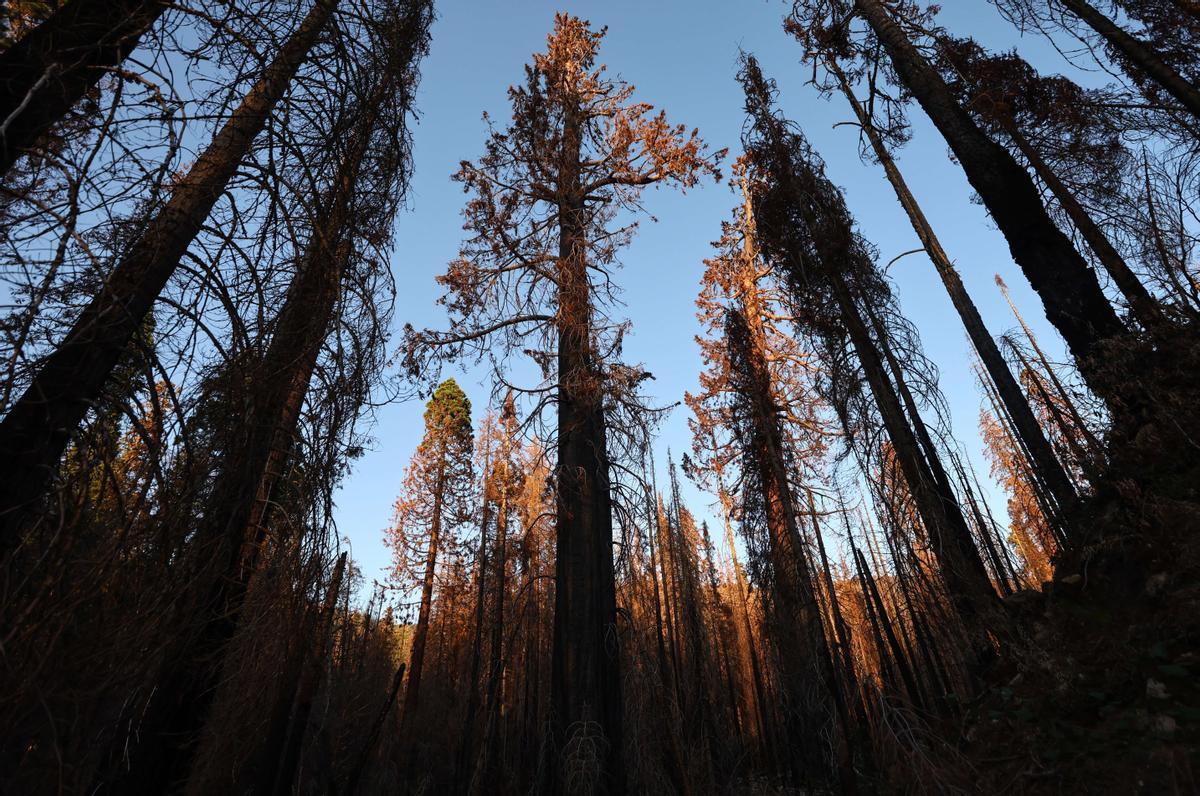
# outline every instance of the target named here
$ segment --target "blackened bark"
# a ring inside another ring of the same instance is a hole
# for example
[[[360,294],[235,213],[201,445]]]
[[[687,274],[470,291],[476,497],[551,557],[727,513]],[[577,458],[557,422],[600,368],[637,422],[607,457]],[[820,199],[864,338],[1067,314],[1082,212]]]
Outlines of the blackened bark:
[[[830,61],[828,65],[837,78],[895,192],[927,254],[935,266],[946,290],[1003,404],[1006,413],[1019,433],[1023,450],[1043,487],[1042,493],[1051,495],[1055,504],[1048,506],[1049,514],[1056,516],[1074,506],[1077,496],[1074,486],[1052,447],[1018,383],[1013,375],[958,274],[869,116],[854,94],[844,74],[835,62]]]
[[[1014,125],[1009,124],[1006,130],[1008,135],[1042,182],[1050,191],[1127,301],[1134,316],[1143,327],[1151,331],[1161,331],[1165,319],[1159,305],[1086,210],[1045,161],[1037,150]]]
[[[1094,30],[1135,68],[1156,82],[1193,115],[1200,118],[1200,90],[1171,67],[1152,46],[1128,33],[1086,0],[1059,0],[1064,7]]]
[[[626,791],[622,754],[623,715],[612,542],[612,514],[601,377],[591,350],[592,320],[583,201],[573,200],[560,210],[558,375],[558,455],[556,505],[556,582],[551,690],[559,753],[556,790],[569,792],[597,769],[601,780],[589,784],[600,793],[618,794]],[[568,124],[568,139],[574,138],[576,158],[579,150],[578,133]]]
[[[97,296],[86,307],[64,340],[42,365],[24,394],[15,402],[0,425],[0,449],[6,452],[0,464],[0,556],[19,545],[19,534],[30,506],[40,500],[70,439],[91,405],[95,404],[120,355],[142,324],[227,184],[333,13],[337,0],[316,0],[311,11],[189,172],[177,185],[170,199],[149,224],[145,232],[122,257]]]
[[[905,86],[909,89],[946,140],[1010,246],[1011,255],[1042,300],[1048,320],[1060,331],[1089,386],[1112,406],[1122,398],[1121,387],[1103,374],[1102,344],[1125,337],[1128,332],[1103,293],[1094,273],[1066,235],[1051,220],[1029,175],[1002,146],[990,139],[959,105],[943,79],[915,47],[881,0],[855,0],[855,7],[872,28]]]
[[[0,152],[0,178],[27,151],[34,148],[42,136],[56,123],[63,119],[108,71],[122,63],[170,4],[164,0],[70,0],[0,55]]]

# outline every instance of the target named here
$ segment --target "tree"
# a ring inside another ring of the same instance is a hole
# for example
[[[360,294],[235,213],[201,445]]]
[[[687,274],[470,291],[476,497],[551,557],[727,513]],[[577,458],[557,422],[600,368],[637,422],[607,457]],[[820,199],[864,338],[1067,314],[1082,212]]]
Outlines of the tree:
[[[758,176],[754,182],[755,220],[763,260],[786,277],[798,326],[820,342],[828,362],[834,364],[848,339],[870,393],[931,540],[948,595],[971,636],[972,658],[981,663],[995,655],[987,629],[1002,633],[1008,628],[963,513],[891,350],[879,310],[890,302],[890,291],[878,275],[868,246],[857,234],[841,194],[824,175],[823,164],[803,136],[774,110],[774,86],[764,78],[754,58],[747,57],[739,76],[745,90],[749,120],[742,143]],[[857,393],[858,373],[835,364],[826,393],[851,438],[860,433],[851,425],[846,398]]]
[[[605,315],[612,302],[608,280],[619,248],[630,238],[634,225],[611,226],[618,213],[641,211],[640,197],[647,186],[661,184],[688,188],[716,167],[697,134],[672,125],[647,104],[632,101],[633,86],[608,78],[595,61],[605,30],[593,31],[585,20],[559,13],[545,53],[535,55],[523,86],[509,89],[513,122],[503,131],[493,129],[480,162],[464,162],[456,178],[472,196],[464,212],[470,237],[441,280],[448,289],[447,303],[459,332],[411,332],[409,365],[419,374],[427,357],[451,358],[465,351],[528,350],[547,380],[538,393],[556,404],[556,565],[552,689],[554,744],[559,764],[546,772],[562,786],[623,790],[620,677],[613,564],[608,415],[631,400],[644,372],[615,362],[624,328]]]
[[[246,369],[231,367],[233,378],[246,381],[238,421],[230,421],[229,441],[218,460],[201,517],[192,530],[190,546],[204,564],[196,591],[199,596],[195,632],[182,633],[171,648],[145,711],[134,724],[138,740],[117,775],[121,788],[166,789],[174,778],[189,770],[197,735],[206,720],[219,679],[224,650],[239,628],[244,601],[268,534],[271,507],[278,503],[285,463],[293,457],[301,414],[324,342],[338,318],[338,303],[344,288],[356,284],[356,271],[368,265],[353,256],[385,241],[407,178],[407,122],[416,67],[425,51],[432,10],[428,2],[417,0],[379,9],[374,46],[377,63],[348,117],[349,136],[333,179],[315,198],[308,239],[261,358]],[[376,163],[391,165],[378,184],[369,167]]]
[[[964,104],[984,129],[1010,142],[1048,190],[1127,301],[1134,316],[1147,330],[1159,332],[1166,321],[1160,306],[1051,163],[1045,151],[1059,149],[1057,160],[1061,169],[1098,173],[1093,182],[1108,185],[1128,170],[1122,162],[1128,158],[1117,131],[1108,132],[1098,120],[1097,104],[1084,89],[1063,76],[1042,77],[1015,52],[992,56],[972,40],[940,39],[937,50],[950,86],[956,89]]]
[[[137,46],[143,34],[150,29],[170,4],[162,0],[69,0],[10,47],[0,52],[0,73],[6,76],[0,83],[0,121],[3,125],[0,141],[0,179],[24,153],[34,149],[40,137],[59,121],[95,86],[108,70],[118,66]]]
[[[0,555],[7,554],[20,543],[20,533],[30,506],[40,499],[72,434],[99,395],[125,347],[142,324],[226,186],[333,14],[338,0],[316,0],[309,13],[190,170],[174,187],[169,201],[154,215],[136,241],[122,254],[102,288],[80,314],[65,338],[40,366],[30,384],[0,422],[0,447],[9,452],[0,468]]]
[[[1112,405],[1122,399],[1122,389],[1102,373],[1104,344],[1124,338],[1128,333],[1103,293],[1095,275],[1068,238],[1051,220],[1030,177],[1008,152],[978,128],[936,70],[911,39],[907,29],[928,27],[931,22],[910,3],[896,9],[879,0],[854,0],[852,13],[844,8],[827,19],[825,4],[803,0],[795,4],[790,28],[811,43],[814,51],[835,45],[868,59],[876,52],[875,44],[885,53],[898,83],[916,99],[945,139],[975,189],[1008,242],[1012,256],[1042,300],[1049,320],[1061,333],[1090,387]],[[856,16],[865,20],[874,41],[852,29]]]
[[[743,534],[765,533],[770,604],[769,629],[783,669],[783,714],[790,719],[785,729],[790,745],[805,751],[795,775],[820,778],[831,762],[823,758],[824,738],[834,717],[826,699],[839,697],[813,581],[813,567],[798,524],[802,508],[795,498],[796,470],[810,468],[824,451],[823,430],[817,418],[819,403],[810,379],[811,358],[782,326],[790,314],[775,276],[759,258],[753,199],[745,163],[737,166],[744,202],[724,225],[717,256],[707,261],[703,287],[697,306],[708,337],[697,337],[707,369],[701,376],[701,394],[685,396],[695,415],[693,430],[700,462],[721,468],[725,458],[738,464]],[[726,436],[727,453],[705,448],[718,432]]]
[[[1018,434],[1024,454],[1030,461],[1035,477],[1046,486],[1038,493],[1049,498],[1052,504],[1046,507],[1050,513],[1069,511],[1075,504],[1077,497],[1073,486],[1007,365],[945,250],[895,162],[884,138],[873,119],[855,94],[846,75],[831,55],[825,62],[851,107],[874,156],[882,167],[927,254],[934,265],[1007,414]]]
[[[419,702],[438,559],[454,544],[453,529],[470,517],[470,499],[473,467],[471,458],[473,442],[470,402],[454,380],[449,378],[437,388],[425,411],[425,434],[408,468],[401,497],[397,499],[393,523],[386,539],[396,554],[394,576],[402,582],[415,579],[420,583],[420,608],[412,642],[402,716],[406,725],[411,727]]]

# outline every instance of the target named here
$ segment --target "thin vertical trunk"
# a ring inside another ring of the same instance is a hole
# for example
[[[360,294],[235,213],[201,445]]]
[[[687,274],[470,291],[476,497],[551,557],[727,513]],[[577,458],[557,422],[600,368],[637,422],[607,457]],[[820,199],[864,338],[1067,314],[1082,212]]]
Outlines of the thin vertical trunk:
[[[662,608],[662,596],[660,592],[658,573],[658,557],[656,553],[655,542],[658,524],[656,508],[648,507],[648,515],[653,512],[655,528],[647,534],[650,558],[650,573],[652,579],[656,634],[656,643],[660,677],[664,689],[670,689],[669,673],[664,640],[664,624]]]
[[[1181,104],[1191,114],[1200,119],[1200,90],[1165,62],[1159,53],[1149,44],[1128,33],[1086,0],[1057,0],[1067,9],[1090,27],[1127,60],[1138,71],[1143,73],[1157,83]]]
[[[904,85],[909,89],[946,140],[1010,246],[1012,256],[1042,300],[1050,322],[1060,331],[1090,386],[1111,404],[1122,398],[1122,387],[1103,374],[1103,343],[1124,338],[1128,332],[1105,297],[1093,271],[1047,214],[1031,178],[1006,150],[982,132],[956,100],[943,79],[914,46],[882,0],[855,0],[855,7],[873,29]]]
[[[666,640],[670,655],[671,692],[677,706],[682,707],[683,702],[681,682],[683,678],[682,663],[679,641],[680,632],[679,605],[675,588],[675,569],[677,565],[672,556],[673,547],[670,536],[670,523],[666,513],[661,494],[656,492],[656,531],[658,536],[663,596]]]
[[[68,114],[108,71],[122,63],[170,4],[164,0],[69,0],[64,5],[0,55],[0,142],[0,177],[4,176],[22,154],[35,147],[41,137]]]
[[[429,542],[423,578],[417,625],[414,632],[408,668],[408,676],[403,707],[402,719],[405,729],[411,731],[414,727],[415,713],[418,703],[429,629],[433,592],[442,526],[446,475],[444,461],[439,467],[435,481]]]
[[[401,663],[394,674],[390,690],[379,713],[373,723],[363,747],[351,769],[351,772],[343,792],[347,796],[352,796],[356,793],[364,771],[377,742],[386,719],[397,699],[403,681],[406,665]]]
[[[276,796],[285,796],[291,792],[300,766],[300,759],[313,702],[324,675],[331,638],[333,616],[339,596],[347,560],[347,555],[344,551],[338,559],[320,615],[314,640],[316,645],[307,662],[297,690],[286,744],[279,762],[272,793]]]
[[[463,726],[456,776],[460,776],[470,769],[470,761],[475,757],[475,722],[480,702],[480,675],[482,652],[482,637],[486,598],[487,546],[487,530],[490,519],[491,502],[488,498],[487,482],[490,477],[490,448],[485,448],[481,509],[480,538],[475,571],[476,583],[476,600],[470,670],[468,681],[468,701]],[[457,789],[461,789],[463,784],[460,779]]]
[[[70,439],[90,407],[97,400],[120,355],[142,324],[205,220],[332,15],[337,0],[316,0],[313,8],[185,177],[177,184],[170,199],[118,263],[100,291],[85,308],[62,343],[46,358],[24,394],[14,403],[0,425],[0,448],[6,452],[0,467],[0,556],[16,547],[28,508],[40,500]]]
[[[951,300],[1020,438],[1033,468],[1055,502],[1055,514],[1075,505],[1077,497],[1073,484],[1055,453],[1017,381],[1013,375],[948,256],[894,161],[869,115],[858,100],[840,67],[831,60],[827,63],[835,75],[894,190],[928,256],[935,266]]]
[[[773,578],[773,602],[771,616],[783,673],[787,741],[803,752],[793,761],[804,763],[797,773],[803,779],[828,775],[833,761],[823,758],[824,745],[818,740],[839,718],[845,730],[849,727],[813,586],[812,575],[797,522],[797,506],[790,484],[775,389],[766,366],[766,343],[757,291],[745,284],[740,311],[728,312],[727,335],[730,339],[731,357],[741,369],[752,414],[753,440],[747,440],[749,456],[759,482]],[[832,696],[833,706],[824,700]]]
[[[505,673],[504,626],[504,606],[506,594],[506,551],[509,516],[508,498],[509,478],[509,454],[510,436],[506,436],[500,468],[500,500],[498,509],[495,548],[494,612],[491,622],[490,654],[482,747],[482,756],[477,767],[471,789],[471,793],[484,793],[488,788],[503,789],[503,784],[497,774],[498,735],[502,718],[501,693]]]
[[[1006,124],[1005,132],[1024,156],[1037,176],[1053,195],[1105,269],[1128,303],[1134,316],[1143,327],[1151,331],[1158,331],[1166,322],[1160,306],[1086,210],[1058,177],[1016,125]]]
[[[765,714],[766,696],[759,658],[755,643],[749,605],[749,588],[739,563],[729,506],[730,498],[724,487],[722,473],[719,469],[716,473],[718,481],[718,496],[722,510],[722,518],[734,573],[740,611],[741,629],[749,663],[752,683],[753,711],[758,741],[762,751],[774,764],[775,753]]]

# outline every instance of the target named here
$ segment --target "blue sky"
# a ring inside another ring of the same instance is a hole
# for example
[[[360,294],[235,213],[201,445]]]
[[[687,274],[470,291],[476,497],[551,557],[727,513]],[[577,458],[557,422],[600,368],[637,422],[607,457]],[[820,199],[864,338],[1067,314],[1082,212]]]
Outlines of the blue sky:
[[[448,179],[461,161],[480,155],[486,131],[480,113],[488,110],[499,125],[508,119],[506,87],[521,80],[530,54],[543,48],[555,11],[566,10],[610,29],[600,54],[610,71],[638,87],[637,98],[666,109],[671,120],[698,128],[713,148],[736,149],[743,119],[740,94],[734,79],[739,48],[757,55],[766,73],[779,81],[782,109],[801,126],[827,162],[830,177],[843,188],[865,236],[879,247],[882,262],[920,246],[879,167],[859,162],[856,135],[849,127],[833,128],[850,115],[842,99],[824,100],[806,82],[798,45],[780,29],[786,4],[761,0],[614,0],[563,4],[528,0],[451,0],[440,4],[417,103],[421,118],[415,132],[415,174],[406,211],[398,218],[392,266],[399,289],[395,326],[446,328],[434,278],[457,252],[461,236],[462,189]],[[645,204],[658,222],[645,221],[635,242],[623,253],[619,279],[634,333],[626,342],[626,359],[643,362],[657,378],[647,388],[658,403],[673,403],[696,386],[700,366],[694,303],[705,258],[735,200],[726,185],[709,184],[682,195],[670,191],[648,192]],[[1015,325],[991,278],[997,272],[1005,278],[1025,315],[1051,350],[1061,350],[1037,299],[1010,260],[1006,244],[979,206],[971,203],[969,187],[936,130],[915,110],[913,140],[901,154],[899,163],[995,335]],[[389,559],[382,538],[407,460],[420,439],[423,405],[415,401],[385,406],[377,411],[372,444],[336,496],[338,524],[367,580],[382,578]],[[938,365],[955,432],[981,476],[987,476],[976,428],[981,399],[972,374],[968,342],[931,264],[922,256],[907,256],[892,268],[902,307],[920,330],[927,355]],[[1043,39],[1021,38],[985,0],[952,0],[939,17],[952,32],[974,36],[989,48],[1017,48],[1042,71],[1064,71],[1063,61]],[[657,447],[662,461],[669,446],[677,455],[691,446],[682,407],[667,420]],[[481,413],[490,389],[484,371],[471,369],[454,374]],[[684,498],[699,511],[710,501],[685,483]],[[994,493],[990,500],[1000,512],[1003,499]]]

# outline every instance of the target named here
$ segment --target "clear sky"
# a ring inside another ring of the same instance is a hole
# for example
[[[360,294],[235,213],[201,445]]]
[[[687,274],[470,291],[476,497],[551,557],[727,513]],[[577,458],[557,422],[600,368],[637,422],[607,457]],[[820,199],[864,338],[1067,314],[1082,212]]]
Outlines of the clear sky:
[[[447,327],[434,279],[456,253],[462,236],[462,188],[448,179],[461,160],[479,156],[486,133],[480,114],[488,110],[499,125],[508,119],[506,87],[523,79],[523,64],[544,45],[555,11],[565,10],[609,29],[600,56],[611,72],[637,86],[637,98],[667,110],[670,120],[698,128],[714,150],[728,146],[735,155],[743,119],[741,96],[734,79],[739,48],[757,55],[766,73],[780,83],[782,109],[801,126],[828,163],[829,176],[843,188],[865,236],[878,246],[882,262],[920,246],[879,167],[859,163],[855,131],[835,126],[850,114],[841,98],[825,101],[806,82],[798,45],[780,27],[788,6],[778,0],[617,0],[559,3],[536,0],[448,0],[439,3],[430,54],[423,64],[414,152],[416,169],[407,210],[398,218],[392,267],[399,287],[395,326]],[[735,200],[727,185],[710,184],[682,195],[667,190],[647,193],[645,205],[658,221],[646,221],[633,245],[624,251],[619,276],[634,334],[626,341],[626,359],[643,363],[657,378],[647,388],[656,401],[670,404],[696,388],[700,365],[694,303],[705,258]],[[900,155],[900,165],[995,335],[1015,325],[991,278],[999,272],[1046,345],[1061,350],[1036,298],[1010,259],[1007,246],[980,206],[971,203],[969,187],[936,131],[916,109],[913,140]],[[422,405],[416,401],[385,406],[377,411],[373,442],[336,496],[338,524],[367,580],[382,578],[390,554],[381,542],[405,466],[422,433]],[[976,428],[981,400],[972,372],[968,341],[930,262],[923,256],[908,256],[891,268],[903,310],[920,329],[926,353],[941,370],[941,385],[951,408],[954,432],[982,477],[987,473]],[[985,0],[949,0],[939,18],[953,33],[971,35],[993,49],[1016,47],[1042,71],[1063,71],[1064,62],[1044,40],[1020,37]],[[691,446],[682,407],[666,422],[657,448],[661,462],[668,447],[677,455]],[[490,388],[483,370],[453,372],[482,415]],[[700,514],[709,500],[684,483],[684,497]],[[1004,499],[993,493],[990,500],[999,512]]]

